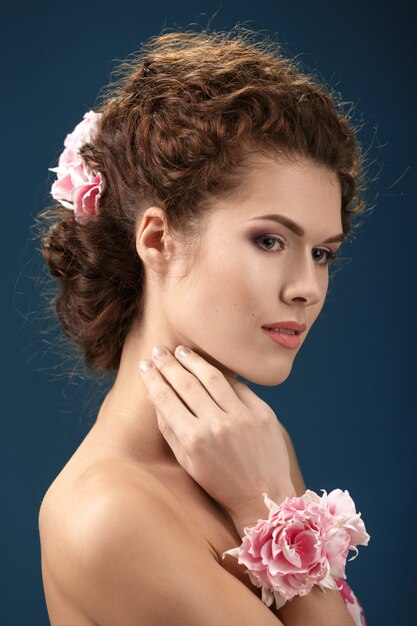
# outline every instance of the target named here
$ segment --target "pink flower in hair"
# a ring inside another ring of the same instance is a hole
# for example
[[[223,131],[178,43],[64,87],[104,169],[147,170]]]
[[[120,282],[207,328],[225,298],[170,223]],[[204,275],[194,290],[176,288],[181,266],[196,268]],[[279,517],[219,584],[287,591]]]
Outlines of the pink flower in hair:
[[[84,144],[93,142],[99,127],[101,114],[91,110],[85,113],[83,119],[65,139],[64,144],[65,148],[59,157],[58,166],[49,170],[57,173],[57,179],[53,184],[50,192],[53,198],[58,201],[65,207],[74,211],[76,221],[83,223],[98,212],[98,202],[104,188],[104,181],[100,172],[94,172],[88,167],[79,151]]]
[[[340,578],[346,579],[345,570],[346,559],[349,549],[357,550],[356,545],[367,545],[370,538],[348,492],[337,489],[328,494],[324,491],[323,497],[308,489],[302,497],[287,498],[279,505],[275,503],[264,494],[264,502],[270,512],[267,520],[260,519],[255,526],[245,528],[245,535],[240,546],[223,553],[223,558],[227,553],[237,558],[239,563],[246,565],[249,578],[254,585],[262,588],[262,601],[269,607],[274,600],[278,609],[295,595],[306,596],[315,584],[322,588],[339,589],[335,581]]]

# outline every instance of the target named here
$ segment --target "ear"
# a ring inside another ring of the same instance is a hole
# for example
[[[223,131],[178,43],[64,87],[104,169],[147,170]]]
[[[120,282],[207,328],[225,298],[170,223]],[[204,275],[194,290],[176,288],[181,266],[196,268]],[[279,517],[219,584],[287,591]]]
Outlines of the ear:
[[[170,236],[165,212],[160,207],[151,207],[146,210],[141,219],[136,232],[136,248],[137,252],[144,264],[159,273],[163,271],[167,263],[172,256],[174,251],[174,243],[171,236]]]

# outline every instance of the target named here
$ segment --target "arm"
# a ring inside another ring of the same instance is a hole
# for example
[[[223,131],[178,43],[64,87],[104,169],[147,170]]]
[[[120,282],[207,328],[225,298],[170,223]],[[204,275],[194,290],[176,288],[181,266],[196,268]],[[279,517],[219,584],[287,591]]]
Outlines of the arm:
[[[115,489],[93,498],[76,518],[69,537],[64,541],[63,568],[60,574],[65,591],[85,614],[101,626],[167,626],[255,626],[283,626],[281,621],[241,582],[221,567],[199,535],[191,536],[167,506],[151,494],[128,488],[123,492]]]
[[[162,360],[155,359],[156,366],[141,374],[148,396],[156,407],[159,427],[180,464],[203,489],[223,507],[233,521],[241,537],[241,526],[256,523],[257,519],[265,517],[266,507],[261,499],[264,491],[273,499],[293,495],[297,484],[297,464],[292,469],[288,451],[290,441],[272,409],[241,381],[227,380],[222,373],[191,350],[183,359],[179,353],[176,358],[168,352]],[[288,626],[297,626],[308,615],[307,626],[333,626],[336,619],[339,626],[354,626],[338,591],[320,592],[319,603],[314,602],[317,594],[313,590],[307,597],[294,599],[284,611]],[[200,419],[196,419],[188,407],[193,407]]]
[[[335,626],[355,626],[353,621],[339,591],[329,590],[323,591],[316,585],[307,596],[294,598],[277,611],[274,604],[270,609],[286,626]],[[301,496],[305,493],[306,488],[297,459],[294,447],[289,434],[285,428],[281,425],[290,461],[290,471],[292,484],[283,492],[280,486],[280,491],[274,496],[266,494],[272,499],[278,503],[282,502],[287,496],[291,497],[295,495]],[[243,526],[255,524],[258,519],[266,519],[268,515],[268,510],[265,506],[261,496],[253,505],[252,512],[246,513],[244,518],[237,518],[233,520],[240,537],[243,537]]]

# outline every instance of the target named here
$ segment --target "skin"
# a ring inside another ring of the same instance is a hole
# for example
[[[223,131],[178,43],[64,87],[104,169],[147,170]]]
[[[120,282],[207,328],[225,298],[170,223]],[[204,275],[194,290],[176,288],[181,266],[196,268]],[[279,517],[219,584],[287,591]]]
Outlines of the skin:
[[[136,246],[145,268],[145,306],[142,318],[133,325],[126,339],[116,380],[104,401],[93,429],[95,439],[107,446],[120,447],[147,463],[178,463],[176,458],[158,426],[155,407],[148,395],[143,375],[138,375],[139,360],[152,358],[152,346],[164,346],[173,354],[177,346],[185,345],[221,371],[230,382],[237,374],[257,384],[270,386],[282,384],[290,374],[293,362],[325,302],[329,278],[326,251],[336,252],[341,242],[323,243],[329,238],[342,233],[340,184],[335,173],[310,161],[286,161],[261,157],[255,159],[240,196],[216,203],[195,250],[189,253],[169,234],[163,209],[151,206],[144,214],[136,231]],[[287,349],[276,344],[262,330],[263,324],[293,320],[307,325],[298,349]],[[301,238],[284,226],[272,221],[253,219],[271,213],[287,216],[305,229]],[[269,237],[278,237],[282,243]]]
[[[244,592],[244,585],[235,586],[235,576],[249,586],[242,569],[230,556],[223,569],[206,545],[218,555],[238,542],[245,528],[267,514],[261,493],[265,492],[276,502],[306,490],[289,437],[272,410],[246,384],[236,381],[237,374],[260,385],[278,385],[288,378],[295,357],[324,304],[328,286],[328,267],[324,250],[336,252],[341,243],[323,243],[342,232],[340,187],[335,174],[311,162],[286,162],[258,157],[238,197],[216,203],[193,250],[185,249],[169,231],[163,210],[152,206],[142,216],[136,230],[136,246],[145,268],[145,306],[143,314],[133,325],[127,337],[115,383],[106,396],[95,423],[79,449],[78,460],[63,473],[58,491],[39,518],[44,555],[43,572],[49,595],[49,610],[73,623],[83,614],[83,623],[126,623],[145,612],[156,625],[154,611],[155,595],[137,594],[137,588],[148,587],[149,580],[159,580],[161,561],[155,558],[161,543],[161,527],[165,529],[164,565],[171,585],[178,584],[179,595],[184,587],[175,574],[178,554],[185,556],[191,579],[183,584],[196,591],[184,599],[184,614],[190,614],[190,601],[199,594],[199,586],[207,587],[207,609],[196,609],[207,624],[219,623],[219,614],[229,623],[272,623],[296,626],[354,625],[338,591],[313,589],[307,596],[296,598],[278,611],[271,607],[276,619]],[[291,350],[274,343],[262,329],[264,324],[293,320],[306,324],[299,349]],[[302,238],[277,222],[253,219],[274,212],[292,219],[306,231]],[[56,533],[58,510],[65,530],[71,520],[67,542],[61,541],[66,532]],[[164,346],[168,353],[162,360],[152,356],[152,346]],[[64,606],[56,579],[74,600]],[[155,365],[147,372],[140,372],[139,361],[152,359]],[[183,344],[193,351],[183,360],[175,349]],[[171,491],[182,503],[173,517]],[[160,391],[170,389],[170,400],[162,407]],[[223,506],[231,519],[221,516],[213,502]],[[193,441],[189,434],[198,432],[202,438]],[[185,390],[184,381],[198,381]],[[55,575],[49,575],[48,560]],[[163,491],[156,476],[167,487]]]

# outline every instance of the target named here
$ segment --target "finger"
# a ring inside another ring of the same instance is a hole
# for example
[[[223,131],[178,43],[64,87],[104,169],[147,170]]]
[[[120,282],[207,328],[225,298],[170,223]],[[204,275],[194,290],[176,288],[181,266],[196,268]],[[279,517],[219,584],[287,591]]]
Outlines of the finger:
[[[244,404],[249,408],[253,410],[259,409],[260,405],[261,407],[267,404],[246,384],[234,378],[228,376],[227,379],[229,383],[232,387],[242,403]]]
[[[160,417],[158,417],[158,427],[160,423],[160,418],[172,430],[178,440],[186,442],[193,432],[196,425],[196,416],[192,414],[177,395],[173,389],[165,380],[152,361],[146,360],[141,360],[139,366],[139,370],[146,392]]]
[[[217,368],[209,363],[195,351],[183,346],[177,346],[175,353],[176,358],[186,370],[188,370],[201,384],[222,411],[226,413],[233,413],[242,408],[242,403],[241,399],[230,384],[229,379]],[[199,398],[198,393],[194,404],[192,397],[181,393],[181,395],[187,402],[192,402],[192,410],[197,412],[200,418],[200,408],[197,403]],[[185,386],[192,385],[185,377]],[[207,402],[205,394],[203,394],[203,403]],[[213,411],[215,415],[218,415],[217,411]],[[196,391],[201,391],[197,386]]]
[[[184,447],[181,443],[176,434],[169,425],[161,414],[157,409],[156,413],[158,426],[161,433],[165,439],[172,450],[179,463],[183,466],[183,459]]]
[[[183,366],[175,356],[168,350],[162,346],[158,346],[153,348],[152,357],[155,365],[191,412],[201,420],[212,420],[216,418],[224,419],[225,416],[222,407],[215,401],[219,396],[216,388],[214,393],[210,393],[209,389],[211,381],[210,372],[206,373],[210,365],[201,359],[200,359],[207,367],[205,372],[206,384],[198,377],[204,375],[204,368],[200,367],[200,372],[199,376]],[[222,377],[220,382],[225,386],[227,384],[223,376],[214,368],[210,368],[216,371],[218,380]],[[164,354],[158,354],[158,351],[163,348]],[[230,394],[234,391],[229,387]],[[212,387],[216,386],[215,380]],[[186,359],[190,358],[189,354]]]
[[[191,350],[187,357],[182,357],[178,346],[175,351],[175,355],[184,367],[188,369],[198,377],[215,400],[218,405],[226,412],[231,412],[237,408],[236,398],[247,407],[254,410],[267,407],[268,405],[244,383],[230,376],[224,374],[219,370],[210,364],[197,353]],[[216,378],[220,374],[221,384],[217,384]],[[210,376],[214,376],[214,384],[210,380]],[[224,379],[226,385],[222,384]]]

